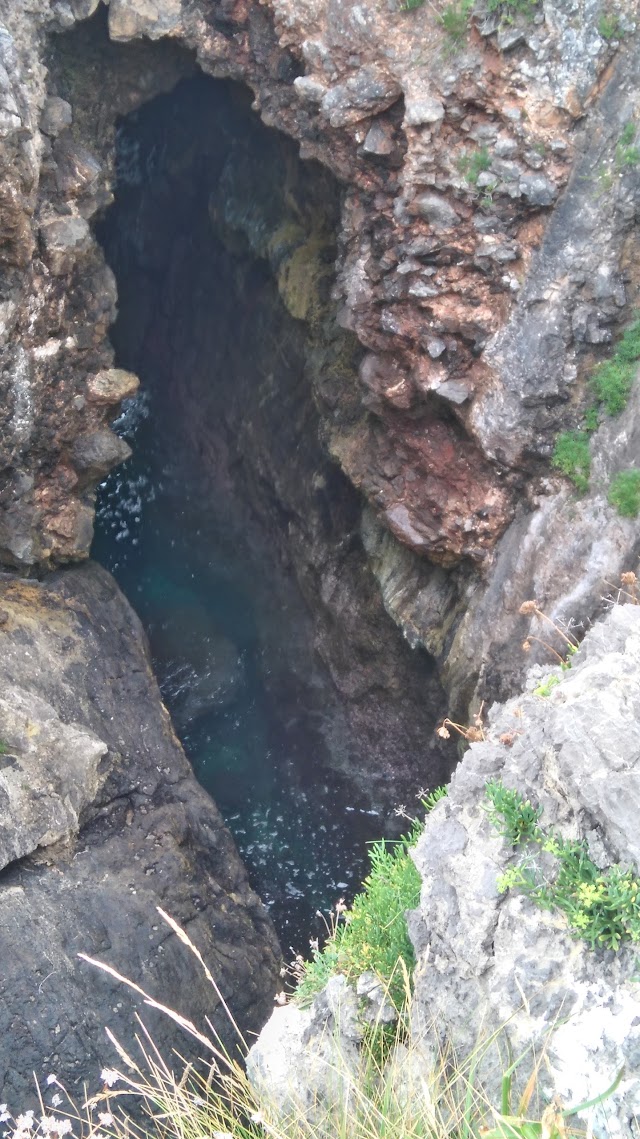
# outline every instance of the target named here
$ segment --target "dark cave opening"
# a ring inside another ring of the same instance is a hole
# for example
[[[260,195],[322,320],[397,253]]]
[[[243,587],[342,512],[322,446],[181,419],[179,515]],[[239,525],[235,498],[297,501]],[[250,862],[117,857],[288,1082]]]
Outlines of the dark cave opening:
[[[314,914],[357,886],[365,871],[365,843],[382,828],[377,813],[328,763],[326,733],[341,731],[328,694],[329,680],[313,655],[313,630],[295,579],[272,535],[285,533],[294,513],[258,462],[284,470],[294,452],[318,435],[304,388],[306,330],[284,308],[265,258],[256,257],[224,201],[228,182],[247,179],[252,194],[257,170],[263,168],[263,189],[273,179],[273,212],[244,213],[240,225],[272,232],[291,224],[281,219],[275,187],[294,147],[265,129],[250,112],[248,91],[198,75],[182,81],[170,95],[162,95],[119,123],[116,201],[96,230],[118,282],[119,316],[112,332],[117,364],[139,374],[142,394],[125,407],[118,430],[133,443],[134,455],[101,488],[94,553],[114,574],[145,623],[162,692],[197,776],[217,802],[236,839],[255,886],[271,910],[283,944],[301,948],[315,927]],[[276,413],[279,429],[252,417],[250,401],[273,398],[274,388],[286,391],[286,415]],[[328,495],[352,499],[347,484],[335,470]],[[239,193],[228,202],[237,208]]]
[[[163,695],[198,778],[216,800],[237,842],[255,888],[269,906],[283,944],[305,952],[309,936],[322,932],[316,914],[357,890],[367,869],[366,841],[402,830],[393,805],[446,778],[449,767],[432,730],[444,700],[430,659],[409,648],[384,610],[360,540],[361,498],[327,454],[322,420],[336,393],[353,390],[361,348],[337,325],[332,297],[341,190],[325,168],[299,159],[296,143],[260,123],[246,88],[185,69],[188,76],[117,120],[115,202],[100,215],[94,230],[118,283],[118,317],[111,331],[116,366],[134,371],[141,379],[140,394],[126,403],[115,429],[133,445],[133,456],[107,479],[99,494],[94,556],[111,570],[144,622]],[[318,375],[329,400],[318,405]]]

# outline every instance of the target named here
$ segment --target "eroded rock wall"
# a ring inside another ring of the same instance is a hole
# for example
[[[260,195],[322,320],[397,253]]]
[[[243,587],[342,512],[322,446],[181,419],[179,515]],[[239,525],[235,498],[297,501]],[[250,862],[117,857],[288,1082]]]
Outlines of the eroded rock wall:
[[[633,5],[619,4],[617,40],[599,34],[601,7],[592,0],[547,0],[531,20],[503,26],[478,6],[468,38],[452,46],[430,7],[403,14],[397,5],[314,2],[149,4],[119,0],[108,7],[109,35],[130,54],[116,75],[94,68],[109,96],[110,115],[92,119],[92,150],[78,128],[96,109],[95,95],[45,107],[45,36],[69,28],[95,11],[96,4],[42,1],[25,10],[6,3],[4,157],[6,209],[5,517],[4,560],[20,566],[82,557],[89,546],[93,488],[102,468],[121,457],[103,427],[111,412],[87,398],[86,379],[110,363],[104,335],[113,314],[113,286],[86,223],[107,201],[112,184],[112,112],[126,111],[198,63],[208,74],[242,80],[251,87],[262,119],[300,141],[302,157],[316,157],[332,169],[345,186],[335,292],[341,322],[366,349],[357,381],[317,395],[328,449],[370,503],[376,521],[365,526],[387,609],[409,637],[439,657],[454,706],[463,709],[475,693],[507,691],[523,668],[509,638],[517,604],[534,585],[547,609],[584,618],[597,608],[600,573],[594,574],[591,547],[597,530],[598,566],[613,576],[635,545],[633,527],[616,519],[599,485],[580,506],[546,466],[556,430],[573,423],[582,400],[582,377],[606,349],[636,299],[638,168],[619,160],[619,135],[636,114],[637,85]],[[597,461],[614,466],[624,457],[604,427],[593,442]],[[577,554],[559,561],[569,525]]]

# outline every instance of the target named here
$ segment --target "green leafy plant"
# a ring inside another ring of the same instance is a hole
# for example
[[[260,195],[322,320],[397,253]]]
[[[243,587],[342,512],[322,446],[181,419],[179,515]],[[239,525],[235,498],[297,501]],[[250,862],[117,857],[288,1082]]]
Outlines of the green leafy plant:
[[[474,185],[477,183],[480,173],[487,171],[491,164],[491,157],[487,147],[483,146],[471,155],[465,154],[458,159],[457,165],[460,172],[469,184]]]
[[[636,131],[636,125],[631,121],[626,123],[619,139],[616,149],[616,164],[619,169],[628,166],[636,166],[640,161],[640,149],[635,145]]]
[[[534,841],[539,833],[538,821],[542,813],[542,808],[534,808],[529,800],[524,798],[518,791],[506,788],[500,780],[489,780],[484,788],[489,802],[488,813],[492,822],[500,832],[514,846],[523,842]]]
[[[569,478],[579,492],[584,493],[588,490],[591,464],[591,458],[589,446],[589,434],[585,431],[568,431],[558,435],[551,460],[551,465]]]
[[[609,1089],[582,1104],[563,1110],[556,1101],[546,1106],[541,1077],[543,1057],[529,1047],[512,1062],[507,1040],[508,1067],[504,1071],[502,1029],[478,1041],[467,1056],[458,1056],[450,1044],[434,1045],[432,1058],[426,1056],[423,1041],[411,1039],[400,1021],[394,1026],[390,1049],[382,1056],[373,1037],[366,1035],[358,1046],[358,1064],[353,1063],[353,1047],[344,1050],[339,1038],[332,1043],[329,1092],[310,1101],[296,1097],[294,1085],[286,1103],[260,1093],[260,1079],[251,1081],[251,1059],[245,1067],[248,1047],[227,1009],[239,1045],[230,1052],[210,1024],[203,1031],[183,1015],[156,1000],[109,965],[81,954],[84,960],[141,997],[145,1005],[171,1019],[196,1045],[207,1066],[179,1063],[179,1052],[164,1057],[138,1015],[135,1052],[125,1051],[108,1027],[107,1034],[116,1054],[115,1067],[102,1070],[103,1089],[79,1107],[54,1076],[56,1119],[44,1108],[47,1088],[41,1090],[41,1122],[20,1121],[32,1139],[114,1139],[275,1139],[543,1139],[574,1139],[570,1117],[602,1102],[618,1088],[622,1071]],[[499,1111],[479,1075],[492,1051],[496,1054],[502,1075]],[[174,923],[171,927],[194,955],[220,1001],[220,989],[187,934]],[[521,1074],[522,1093],[515,1099],[512,1087],[515,1074],[530,1058],[533,1062],[530,1075]],[[20,1130],[18,1122],[5,1113],[11,1132]]]
[[[401,6],[401,11],[411,11],[423,6],[426,0],[404,0]]]
[[[596,405],[585,410],[583,429],[563,432],[557,438],[551,461],[551,465],[570,478],[578,490],[583,493],[588,490],[591,464],[589,445],[589,437],[599,426],[601,412],[610,416],[618,415],[626,407],[640,362],[640,319],[635,319],[625,331],[610,359],[601,363],[592,373],[589,382],[597,401]],[[632,138],[636,131],[632,124],[626,124],[631,126],[632,134],[625,128],[623,139]]]
[[[448,790],[447,785],[441,785],[433,790],[432,792],[428,792],[421,797],[421,803],[426,813],[429,813],[441,800],[447,796]]]
[[[613,187],[614,181],[613,172],[604,165],[599,168],[598,174],[599,188],[601,194],[608,194]]]
[[[317,941],[312,942],[312,959],[306,963],[299,955],[290,970],[296,984],[295,1000],[302,1005],[308,1004],[333,975],[341,974],[354,981],[365,971],[373,971],[381,980],[399,1013],[407,1003],[407,988],[415,963],[414,951],[408,935],[405,913],[419,904],[421,879],[409,853],[422,834],[424,823],[408,816],[404,806],[397,811],[412,823],[410,833],[395,842],[381,840],[370,845],[371,871],[349,909],[339,901],[327,923],[328,937],[322,949]],[[440,786],[429,792],[420,792],[422,806],[427,814],[447,795],[447,786]]]
[[[535,808],[517,790],[507,789],[498,779],[486,783],[488,810],[494,824],[512,844],[528,843],[555,861],[555,872],[550,876],[536,859],[527,855],[504,873],[497,883],[501,893],[516,887],[541,908],[552,911],[560,910],[565,916],[572,934],[586,941],[592,949],[600,947],[617,950],[623,942],[640,942],[640,881],[631,869],[626,870],[618,863],[603,871],[591,860],[586,840],[567,840],[554,831],[540,826],[541,808]]]
[[[9,750],[7,743],[4,740],[0,739],[0,756],[8,754]]]
[[[459,45],[464,39],[468,33],[470,16],[473,8],[474,0],[455,0],[444,7],[439,16],[439,21],[449,40],[450,45],[454,47]]]
[[[399,1010],[405,1002],[405,986],[397,967],[398,959],[404,960],[408,973],[412,972],[415,962],[413,947],[408,935],[405,912],[419,905],[421,879],[409,853],[422,832],[423,825],[416,821],[410,834],[395,842],[381,840],[371,845],[369,854],[371,870],[350,909],[339,903],[326,945],[322,948],[312,943],[312,960],[304,965],[296,992],[296,1000],[303,1005],[309,1003],[331,976],[342,974],[352,981],[365,971],[372,971],[389,985],[389,996]]]
[[[616,508],[619,514],[624,517],[636,518],[640,512],[640,470],[633,469],[620,472],[616,475],[611,484],[608,497],[609,503]]]
[[[545,698],[549,696],[553,690],[560,682],[560,677],[555,674],[551,674],[549,677],[533,690],[535,695]]]
[[[612,13],[603,12],[600,17],[598,22],[597,29],[600,36],[608,42],[612,40],[621,38],[622,34],[622,29],[619,18],[616,14]]]
[[[634,377],[634,370],[625,363],[615,357],[600,365],[593,374],[590,381],[597,397],[606,413],[610,416],[614,416],[620,413],[626,407]]]
[[[598,366],[592,376],[590,382],[596,396],[606,414],[614,416],[620,413],[626,406],[640,359],[640,320],[635,320],[626,330],[618,344],[612,357]]]

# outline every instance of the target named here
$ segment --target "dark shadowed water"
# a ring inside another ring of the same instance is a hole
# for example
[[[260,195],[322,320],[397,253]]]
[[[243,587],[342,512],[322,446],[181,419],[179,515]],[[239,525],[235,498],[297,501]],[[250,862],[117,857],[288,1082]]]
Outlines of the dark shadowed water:
[[[352,896],[366,872],[366,841],[381,835],[383,820],[360,805],[335,776],[321,767],[315,727],[304,706],[292,707],[292,692],[282,692],[282,707],[270,681],[279,646],[287,636],[298,636],[296,609],[275,602],[257,567],[238,554],[217,531],[200,496],[180,467],[168,463],[170,425],[157,422],[151,397],[143,395],[129,403],[115,428],[134,445],[134,456],[105,481],[99,495],[94,556],[113,573],[147,629],[162,692],[199,781],[214,797],[237,842],[253,883],[272,913],[284,949],[308,950],[308,939],[322,931],[315,911],[330,908],[341,895]]]

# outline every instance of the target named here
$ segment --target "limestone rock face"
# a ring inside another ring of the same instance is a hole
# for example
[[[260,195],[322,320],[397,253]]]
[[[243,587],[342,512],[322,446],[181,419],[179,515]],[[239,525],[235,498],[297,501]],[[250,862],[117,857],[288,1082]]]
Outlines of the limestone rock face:
[[[544,1098],[559,1095],[565,1107],[577,1106],[607,1091],[623,1069],[620,1085],[591,1118],[594,1134],[632,1137],[640,1105],[640,995],[637,985],[637,945],[593,950],[570,934],[561,913],[542,910],[517,892],[498,893],[497,879],[524,850],[514,851],[489,819],[485,789],[486,780],[498,779],[544,809],[541,821],[566,838],[586,838],[592,860],[603,869],[618,861],[638,873],[640,848],[637,820],[640,807],[640,606],[617,606],[590,631],[572,665],[546,698],[534,693],[545,673],[536,665],[526,692],[490,712],[484,741],[469,746],[446,795],[429,815],[413,856],[422,879],[420,907],[407,916],[417,957],[408,1047],[391,1059],[388,1074],[397,1097],[419,1095],[452,1047],[461,1064],[475,1054],[475,1077],[494,1106],[499,1106],[506,1055],[522,1058],[514,1077],[513,1104],[517,1102],[517,1085],[526,1083],[544,1049],[545,1067],[539,1081]],[[326,1045],[327,1019],[319,1014],[330,1005],[338,984],[344,1008],[356,1008],[356,1024],[362,1025],[367,1014],[341,977],[332,979],[311,1010],[277,1009],[250,1054],[249,1075],[259,1093],[281,1113],[292,1099],[306,1108],[327,1096],[314,1065]],[[354,1065],[353,1040],[340,1020],[330,1022],[332,1045]],[[325,1057],[325,1073],[341,1069]],[[364,974],[356,989],[363,994],[367,987]],[[488,1043],[495,1032],[501,1052]]]
[[[640,995],[638,991],[635,946],[593,951],[570,935],[561,913],[542,911],[516,892],[498,894],[496,879],[518,856],[488,819],[484,789],[487,779],[499,779],[544,809],[541,823],[550,825],[566,838],[587,837],[592,859],[603,868],[617,862],[639,871],[640,847],[637,822],[640,805],[640,607],[618,605],[587,636],[571,668],[545,698],[530,691],[490,711],[486,741],[471,745],[453,778],[449,794],[430,815],[414,856],[423,880],[420,908],[410,916],[410,929],[418,955],[413,1011],[415,1036],[430,1035],[436,1025],[445,1024],[458,1049],[470,1054],[481,1036],[502,1027],[517,1055],[535,1041],[544,1042],[554,1088],[567,1106],[585,1101],[610,1087],[623,1065],[625,1074],[617,1094],[597,1109],[601,1131],[606,1119],[610,1134],[630,1134],[628,1122],[639,1110]],[[538,668],[533,685],[543,679]]]
[[[255,1090],[279,1116],[302,1112],[307,1119],[321,1122],[326,1112],[337,1111],[350,1093],[350,1083],[358,1068],[358,1044],[362,1037],[356,996],[343,976],[332,977],[309,1009],[301,1009],[292,1004],[276,1009],[249,1052],[247,1059],[247,1074]]]
[[[106,572],[91,564],[48,577],[46,584],[3,576],[0,580],[0,692],[0,802],[3,808],[0,829],[0,1085],[4,1099],[21,1108],[33,1101],[33,1071],[42,1079],[52,1071],[71,1088],[97,1087],[100,1070],[115,1060],[103,1031],[107,1023],[128,1048],[135,1048],[131,998],[121,987],[78,960],[81,951],[104,960],[198,1023],[208,1014],[229,1040],[231,1029],[215,995],[189,955],[155,913],[159,905],[189,930],[244,1029],[258,1029],[269,1013],[278,976],[279,950],[270,920],[249,884],[231,837],[210,797],[197,784],[172,728],[150,668],[140,623]],[[163,1017],[148,1021],[165,1052],[189,1046]]]

